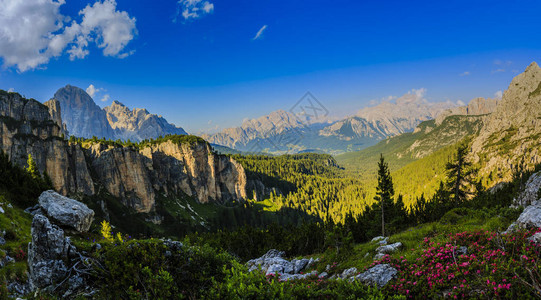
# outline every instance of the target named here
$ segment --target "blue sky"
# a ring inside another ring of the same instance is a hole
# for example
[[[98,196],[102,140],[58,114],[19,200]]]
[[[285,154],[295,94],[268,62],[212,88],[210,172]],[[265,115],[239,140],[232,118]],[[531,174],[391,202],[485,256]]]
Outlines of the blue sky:
[[[57,89],[69,83],[85,89],[92,84],[98,91],[93,97],[101,107],[116,99],[131,107],[144,107],[191,132],[241,125],[242,119],[257,117],[278,109],[287,110],[309,90],[335,115],[348,115],[387,96],[399,96],[413,89],[426,88],[426,99],[433,101],[468,101],[476,96],[493,97],[496,92],[506,89],[511,79],[533,61],[541,61],[541,41],[539,37],[541,2],[532,0],[516,1],[274,1],[173,0],[143,1],[107,0],[103,1],[0,0],[0,53],[0,89],[11,89],[42,101],[49,100]],[[19,30],[28,25],[35,34]],[[26,17],[33,24],[18,23]]]

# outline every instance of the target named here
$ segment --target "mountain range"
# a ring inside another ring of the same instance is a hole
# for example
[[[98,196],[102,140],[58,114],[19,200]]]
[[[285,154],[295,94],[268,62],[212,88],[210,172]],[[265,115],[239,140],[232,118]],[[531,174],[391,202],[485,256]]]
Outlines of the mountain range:
[[[114,100],[111,105],[101,109],[94,101],[87,92],[80,88],[71,85],[67,85],[56,92],[53,98],[59,101],[61,108],[61,117],[69,134],[77,137],[90,138],[95,137],[115,140],[119,139],[125,141],[129,140],[138,142],[147,139],[151,139],[171,134],[184,135],[188,134],[182,128],[169,123],[161,116],[151,114],[145,109],[135,109],[131,110],[120,102]]]
[[[359,150],[375,144],[379,141],[391,136],[413,131],[417,125],[424,121],[433,119],[439,114],[449,109],[455,108],[457,105],[451,102],[430,103],[424,99],[424,89],[419,90],[413,90],[393,101],[386,101],[374,106],[361,109],[356,115],[338,121],[318,120],[310,120],[301,115],[290,112],[279,110],[258,118],[244,121],[240,127],[228,128],[218,133],[210,135],[201,135],[210,142],[242,151],[255,152],[266,152],[274,154],[312,152],[335,154]]]

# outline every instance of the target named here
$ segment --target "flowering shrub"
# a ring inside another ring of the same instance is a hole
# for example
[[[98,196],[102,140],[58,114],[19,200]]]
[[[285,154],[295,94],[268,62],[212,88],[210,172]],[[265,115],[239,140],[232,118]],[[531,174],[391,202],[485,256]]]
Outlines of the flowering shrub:
[[[469,298],[473,297],[494,298],[509,298],[520,299],[526,297],[532,297],[540,286],[541,281],[538,265],[541,247],[527,239],[539,230],[528,230],[506,235],[485,231],[465,232],[449,235],[446,243],[433,242],[431,238],[425,238],[422,249],[416,259],[409,261],[403,257],[397,258],[386,256],[381,260],[373,263],[371,266],[388,262],[398,270],[398,278],[387,287],[390,292],[402,294],[412,298],[425,297],[437,297],[446,296],[454,298]],[[460,253],[460,246],[467,246],[467,253]]]

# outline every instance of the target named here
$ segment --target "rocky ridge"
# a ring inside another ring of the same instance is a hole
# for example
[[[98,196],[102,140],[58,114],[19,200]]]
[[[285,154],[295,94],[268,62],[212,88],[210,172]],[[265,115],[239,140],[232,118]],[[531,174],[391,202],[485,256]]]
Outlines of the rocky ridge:
[[[183,129],[167,122],[162,116],[151,114],[145,109],[140,109],[136,108],[131,110],[121,103],[117,101],[113,101],[111,105],[102,109],[97,105],[88,93],[82,89],[71,85],[67,85],[56,92],[53,98],[59,102],[62,109],[61,118],[66,124],[66,129],[70,134],[77,137],[90,138],[95,137],[115,140],[119,139],[125,141],[129,140],[137,142],[146,139],[154,139],[160,136],[171,135],[177,134],[182,135],[187,134]]]
[[[455,115],[462,115],[471,116],[486,115],[490,114],[494,112],[499,102],[499,99],[484,98],[480,97],[471,100],[466,106],[462,106],[448,109],[437,115],[435,119],[435,124],[438,125],[442,123],[448,116]]]
[[[104,108],[104,110],[107,114],[107,120],[115,132],[115,138],[123,140],[139,141],[147,139],[151,139],[171,134],[176,135],[185,135],[188,133],[183,129],[167,122],[162,116],[151,114],[145,109],[135,108],[131,110],[123,104],[117,101],[113,101],[111,105]]]
[[[63,134],[61,126],[62,120],[59,116],[60,108],[56,100],[50,100],[46,106],[35,100],[22,98],[19,94],[3,92],[0,93],[0,150],[4,151],[15,164],[26,167],[28,154],[32,155],[41,173],[47,173],[51,178],[54,188],[63,195],[80,194],[95,195],[97,186],[104,186],[111,194],[120,198],[124,204],[140,212],[152,212],[155,206],[156,191],[164,189],[166,195],[173,196],[181,192],[193,197],[202,202],[218,202],[223,203],[233,200],[240,200],[246,198],[246,176],[243,167],[231,158],[215,154],[207,143],[202,141],[176,143],[169,141],[149,145],[140,149],[132,147],[109,146],[97,143],[89,144],[85,149],[78,144],[69,143]]]
[[[472,146],[472,157],[474,162],[481,161],[483,166],[479,173],[486,176],[493,172],[505,181],[511,179],[512,172],[518,167],[528,168],[541,162],[541,154],[538,146],[541,141],[541,135],[539,131],[541,127],[541,68],[534,61],[525,71],[514,78],[493,112],[487,119],[478,137],[474,139]]]

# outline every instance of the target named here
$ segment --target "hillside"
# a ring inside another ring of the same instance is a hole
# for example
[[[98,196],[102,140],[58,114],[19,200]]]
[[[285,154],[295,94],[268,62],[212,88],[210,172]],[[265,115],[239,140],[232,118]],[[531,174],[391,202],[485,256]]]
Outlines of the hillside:
[[[359,175],[363,179],[371,179],[375,177],[376,165],[380,155],[383,154],[388,161],[393,171],[401,168],[442,148],[453,145],[466,138],[478,133],[482,125],[484,116],[463,116],[457,115],[446,117],[439,126],[435,124],[435,120],[426,121],[422,123],[411,133],[407,133],[386,139],[373,146],[357,152],[348,153],[336,156],[337,162],[351,172]]]

